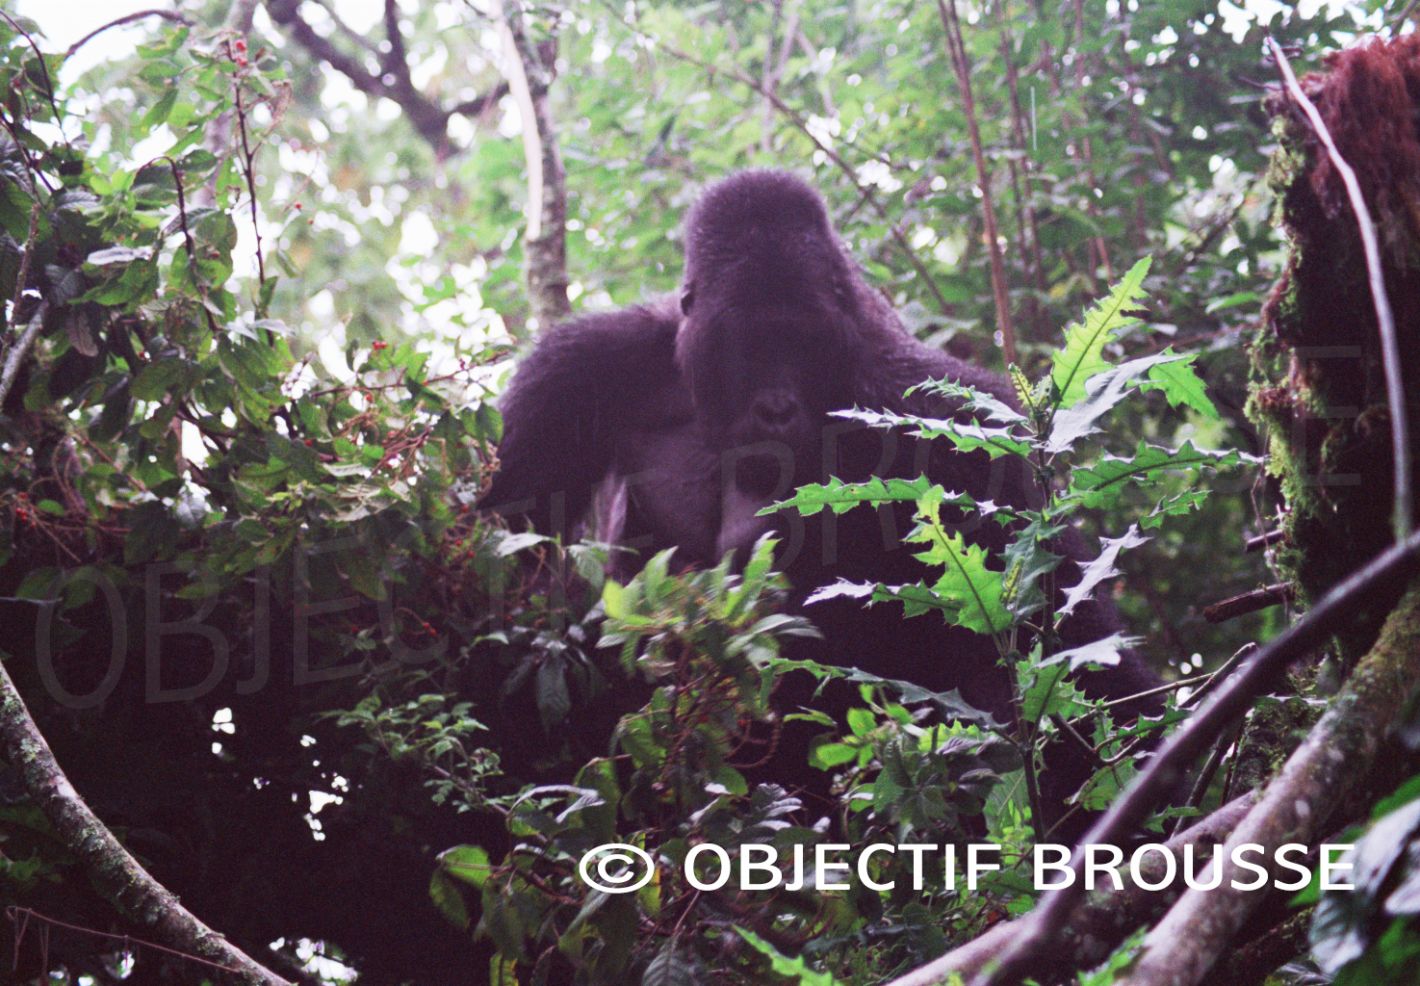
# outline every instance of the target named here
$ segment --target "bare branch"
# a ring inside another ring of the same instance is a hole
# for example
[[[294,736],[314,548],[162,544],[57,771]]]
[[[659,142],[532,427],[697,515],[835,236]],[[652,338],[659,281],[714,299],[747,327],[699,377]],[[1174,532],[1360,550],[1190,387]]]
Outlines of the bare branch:
[[[1214,743],[1224,730],[1241,717],[1290,662],[1324,641],[1355,614],[1355,601],[1382,586],[1410,576],[1420,567],[1420,535],[1414,535],[1392,547],[1335,586],[1302,618],[1262,648],[1250,662],[1228,678],[1207,703],[1160,747],[1155,756],[1082,839],[1083,843],[1121,844],[1177,782],[1191,763]],[[1083,894],[1084,853],[1071,860],[1076,877],[1072,885],[1048,894],[1023,922],[1022,930],[993,976],[977,977],[976,986],[1018,982],[1033,970],[1049,965],[1059,955],[1054,946]]]
[[[1221,856],[1221,884],[1211,891],[1188,890],[1146,937],[1143,949],[1127,976],[1115,981],[1123,986],[1185,986],[1202,981],[1252,911],[1265,898],[1236,888],[1233,880],[1244,878],[1230,853],[1244,843],[1262,846],[1258,861],[1274,870],[1276,850],[1285,843],[1310,843],[1326,831],[1322,826],[1366,773],[1384,737],[1420,681],[1420,587],[1413,587],[1392,611],[1375,645],[1356,667],[1344,688],[1266,789],[1258,803],[1232,833]]]
[[[1017,360],[1014,328],[1011,319],[1007,286],[989,173],[985,160],[970,81],[969,68],[954,0],[936,0],[946,36],[946,47],[958,81],[982,202],[982,209],[998,328],[1002,338],[1001,345],[1006,364],[1014,364]]]
[[[525,237],[526,277],[532,312],[542,330],[570,316],[566,259],[566,177],[547,96],[552,74],[528,38],[521,12],[499,1],[494,6],[505,51],[506,78],[522,119],[522,137],[528,176],[527,224]]]
[[[1216,624],[1230,620],[1243,615],[1292,601],[1295,597],[1295,591],[1291,583],[1276,583],[1265,587],[1229,597],[1205,607],[1201,613],[1207,622]]]
[[[274,21],[311,55],[343,74],[360,91],[373,98],[388,98],[400,106],[411,125],[432,147],[441,161],[453,152],[446,131],[451,114],[477,114],[505,93],[497,91],[446,109],[418,90],[412,83],[405,44],[398,25],[398,7],[392,0],[384,6],[384,23],[391,47],[376,70],[370,69],[364,59],[349,54],[316,31],[300,14],[301,0],[266,0],[267,9]],[[341,33],[358,39],[361,48],[372,54],[375,47],[362,39],[331,14]]]
[[[1073,918],[1061,938],[1068,942],[1071,968],[1088,968],[1100,962],[1133,930],[1159,914],[1177,894],[1171,890],[1159,891],[1143,890],[1131,883],[1120,892],[1107,885],[1089,898]],[[997,958],[1021,928],[1025,918],[998,924],[966,944],[888,984],[888,986],[938,986],[951,980],[952,976],[972,977]],[[1222,842],[1257,799],[1251,792],[1222,807],[1171,838],[1164,844],[1177,856],[1186,845],[1207,850]],[[1153,853],[1142,862],[1141,873],[1152,886],[1162,877],[1163,859]]]
[[[118,18],[95,29],[73,43],[64,54],[66,58],[73,56],[82,46],[103,32],[151,17],[157,17],[186,26],[191,26],[191,20],[177,11],[158,9],[150,9],[132,13]]]
[[[26,792],[49,821],[63,845],[83,864],[100,893],[126,918],[150,930],[164,945],[213,962],[232,972],[240,982],[257,986],[290,986],[289,982],[262,966],[188,911],[173,893],[157,882],[128,852],[94,814],[71,785],[25,705],[6,669],[0,662],[0,746],[7,762],[20,772]]]

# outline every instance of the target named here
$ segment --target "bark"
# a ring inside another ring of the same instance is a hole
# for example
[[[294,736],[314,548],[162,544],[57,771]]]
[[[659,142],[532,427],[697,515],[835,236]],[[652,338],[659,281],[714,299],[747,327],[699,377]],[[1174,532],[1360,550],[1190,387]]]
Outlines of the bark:
[[[1099,890],[1089,897],[1063,931],[1061,940],[1069,954],[1068,962],[1071,968],[1088,968],[1102,961],[1124,938],[1162,912],[1179,895],[1175,890],[1147,891],[1129,883],[1123,890]],[[938,959],[892,982],[889,986],[937,986],[949,983],[953,974],[969,979],[999,957],[1007,945],[1021,930],[1022,919],[998,924],[987,932]],[[1178,854],[1186,844],[1208,850],[1222,842],[1255,801],[1255,795],[1247,794],[1226,805],[1169,839],[1165,845]],[[1154,853],[1140,869],[1151,884],[1160,877],[1163,864]]]
[[[156,881],[91,811],[68,780],[27,709],[4,665],[0,662],[0,747],[7,762],[20,773],[26,792],[49,821],[61,843],[83,864],[99,893],[115,907],[124,918],[145,929],[166,946],[222,966],[239,982],[255,986],[290,986],[289,982],[262,966],[184,908],[176,896]]]
[[[546,329],[570,315],[566,258],[566,177],[548,97],[553,68],[528,38],[522,15],[516,7],[500,5],[498,16],[505,52],[505,76],[522,118],[522,136],[528,176],[528,195],[525,238],[525,274],[532,313],[540,329]]]
[[[1369,769],[1385,735],[1420,682],[1420,588],[1411,588],[1384,624],[1379,640],[1357,667],[1340,694],[1226,842],[1222,852],[1222,884],[1213,891],[1187,891],[1145,939],[1144,947],[1129,973],[1115,982],[1120,986],[1191,986],[1204,980],[1253,909],[1265,899],[1264,894],[1233,889],[1230,881],[1251,876],[1233,865],[1228,854],[1237,846],[1250,843],[1262,846],[1267,860],[1284,843],[1310,843],[1329,830],[1324,825]]]

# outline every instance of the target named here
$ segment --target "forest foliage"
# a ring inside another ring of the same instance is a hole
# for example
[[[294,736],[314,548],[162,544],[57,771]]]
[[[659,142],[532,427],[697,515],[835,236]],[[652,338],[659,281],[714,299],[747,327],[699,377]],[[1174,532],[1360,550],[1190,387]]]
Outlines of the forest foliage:
[[[498,394],[513,352],[537,333],[523,278],[527,187],[516,114],[504,99],[495,20],[463,3],[394,6],[401,63],[322,5],[270,2],[239,32],[214,3],[127,28],[134,50],[75,75],[34,23],[6,14],[0,26],[0,295],[0,646],[8,670],[78,791],[150,869],[206,921],[279,969],[372,982],[706,982],[874,983],[919,965],[1032,904],[1028,880],[1008,865],[978,890],[783,892],[766,908],[748,894],[704,893],[659,877],[633,895],[599,894],[577,879],[577,860],[601,842],[633,843],[677,867],[695,844],[801,846],[818,841],[794,792],[746,774],[771,738],[776,679],[846,672],[782,658],[782,641],[816,631],[778,611],[784,588],[764,546],[747,566],[676,574],[660,556],[624,585],[604,576],[608,547],[511,532],[472,509],[496,462]],[[1044,505],[990,519],[1016,525],[1010,551],[989,559],[935,521],[953,492],[909,482],[806,486],[778,509],[835,512],[899,498],[918,504],[923,583],[828,590],[992,634],[1015,669],[1021,721],[1009,731],[954,696],[857,675],[862,701],[814,747],[812,764],[833,777],[840,841],[962,843],[984,833],[1014,858],[1035,840],[1034,765],[1042,742],[1080,731],[1103,764],[1080,809],[1104,808],[1133,773],[1141,737],[1172,727],[1227,656],[1283,625],[1280,608],[1216,627],[1200,618],[1203,605],[1276,579],[1242,541],[1270,530],[1277,495],[1255,468],[1264,443],[1245,415],[1243,337],[1279,269],[1257,46],[1264,30],[1318,53],[1394,16],[1384,5],[1302,15],[1289,6],[1265,24],[1207,3],[961,5],[975,123],[969,123],[935,3],[539,3],[522,11],[538,49],[556,52],[549,97],[565,164],[572,306],[588,311],[674,289],[680,271],[677,220],[699,186],[739,167],[774,164],[813,174],[854,254],[922,338],[999,368],[1002,339],[969,128],[981,128],[1019,364],[1012,372],[1023,411],[941,381],[923,381],[978,413],[976,427],[844,409],[860,421],[1031,463]],[[1067,668],[1108,662],[1124,637],[1083,653],[1053,651],[1049,538],[1069,521],[1102,535],[1081,589],[1116,594],[1140,647],[1175,685],[1165,719],[1122,728],[1059,678]],[[118,935],[136,925],[99,896],[38,811],[5,780],[0,822],[4,902]],[[1317,712],[1304,686],[1263,701],[1225,764],[1153,825],[1164,834],[1259,781]],[[1401,931],[1377,944],[1375,914],[1412,914],[1414,895],[1378,879],[1359,916],[1319,907],[1318,955],[1327,971],[1412,953]],[[118,982],[135,961],[115,942],[60,930],[22,969]],[[1366,836],[1391,866],[1412,823]],[[180,959],[140,949],[136,962],[198,975]],[[1043,643],[1022,655],[1013,640],[1028,625]]]

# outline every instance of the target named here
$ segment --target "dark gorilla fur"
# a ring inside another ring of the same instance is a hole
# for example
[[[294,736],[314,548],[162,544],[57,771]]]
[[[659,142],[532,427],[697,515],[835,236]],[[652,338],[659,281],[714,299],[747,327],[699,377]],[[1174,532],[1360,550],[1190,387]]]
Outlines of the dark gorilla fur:
[[[911,528],[912,504],[803,518],[782,511],[773,520],[755,517],[757,510],[807,482],[927,475],[945,488],[1004,505],[1026,506],[1037,496],[1022,465],[839,420],[829,412],[854,407],[950,418],[961,410],[939,396],[903,394],[928,378],[949,378],[1016,404],[1006,379],[924,345],[909,334],[885,299],[868,286],[833,230],[821,197],[795,176],[756,170],[735,175],[706,190],[685,222],[685,272],[681,297],[573,320],[548,332],[521,365],[502,404],[505,431],[499,471],[484,501],[506,515],[524,516],[537,531],[571,537],[584,532],[638,551],[618,567],[624,576],[653,552],[673,546],[681,566],[713,565],[727,551],[742,552],[770,529],[782,538],[777,557],[791,584],[791,606],[811,617],[825,637],[795,654],[943,691],[957,687],[967,701],[1010,721],[1010,683],[990,640],[929,615],[905,619],[900,608],[841,599],[803,607],[810,592],[839,580],[915,583],[927,573],[899,539]],[[1117,666],[1075,676],[1092,697],[1120,698],[1155,687],[1159,679],[1131,653]],[[1049,753],[1043,793],[1054,811],[1090,772],[1089,758],[1075,747],[1060,744]],[[1081,646],[1117,631],[1120,622],[1108,601],[1080,606],[1062,628],[1063,646]],[[814,784],[804,760],[807,735],[789,735],[769,772],[775,780]],[[999,524],[975,514],[944,512],[943,519],[997,555],[1008,541]],[[1057,581],[1072,584],[1087,553],[1081,535],[1070,529],[1057,546],[1066,557]],[[790,675],[780,690],[781,709],[811,701],[808,675]],[[813,703],[837,713],[847,706],[852,690],[840,686]],[[1128,702],[1118,711],[1129,717],[1162,709],[1158,698]]]

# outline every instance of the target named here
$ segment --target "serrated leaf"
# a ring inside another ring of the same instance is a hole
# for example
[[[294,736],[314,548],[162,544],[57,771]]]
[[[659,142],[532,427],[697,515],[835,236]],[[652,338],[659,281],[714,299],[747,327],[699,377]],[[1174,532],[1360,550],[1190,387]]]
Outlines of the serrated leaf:
[[[1017,436],[1010,427],[993,428],[972,422],[959,422],[949,419],[925,417],[903,413],[854,409],[834,412],[833,416],[858,421],[872,427],[887,429],[899,428],[916,437],[924,439],[947,438],[964,451],[984,450],[993,458],[1009,454],[1028,459],[1032,451],[1028,440]]]
[[[1043,667],[1063,663],[1072,672],[1084,665],[1093,664],[1104,666],[1112,666],[1118,664],[1121,652],[1139,643],[1139,638],[1117,633],[1084,645],[1061,651],[1038,662],[1037,667]]]
[[[1139,534],[1137,526],[1132,526],[1122,537],[1113,539],[1101,538],[1102,550],[1096,558],[1083,567],[1083,573],[1080,582],[1066,590],[1066,599],[1059,612],[1060,617],[1068,616],[1074,609],[1087,600],[1099,584],[1119,573],[1114,564],[1121,552],[1147,542],[1149,538]]]
[[[1052,417],[1050,430],[1045,442],[1045,450],[1052,454],[1068,451],[1081,439],[1099,430],[1096,426],[1098,419],[1111,410],[1139,385],[1139,377],[1162,363],[1184,359],[1177,354],[1161,353],[1129,361],[1118,366],[1110,367],[1090,378],[1083,388],[1083,395],[1069,407],[1060,410]]]
[[[1150,368],[1147,381],[1142,385],[1143,389],[1161,391],[1172,407],[1187,406],[1211,420],[1217,420],[1219,416],[1216,407],[1207,394],[1205,385],[1194,369],[1198,353],[1181,354],[1180,358]],[[1171,347],[1164,350],[1164,355],[1175,355]]]
[[[1085,384],[1089,379],[1110,368],[1111,364],[1103,357],[1104,348],[1120,331],[1137,323],[1137,319],[1125,314],[1127,310],[1138,306],[1143,300],[1143,282],[1151,263],[1151,258],[1145,257],[1138,261],[1106,297],[1087,312],[1083,320],[1067,327],[1065,346],[1053,354],[1051,376],[1058,394],[1058,409],[1071,408],[1086,396]]]
[[[1190,440],[1175,450],[1141,441],[1131,456],[1103,455],[1091,465],[1079,467],[1071,472],[1068,496],[1077,498],[1082,505],[1091,508],[1107,507],[1116,504],[1124,489],[1131,484],[1144,485],[1155,482],[1165,473],[1184,472],[1196,476],[1204,469],[1215,469],[1236,466],[1244,460],[1244,454],[1236,450],[1213,451],[1197,449]]]
[[[949,622],[980,633],[1000,633],[1012,624],[1011,616],[1004,602],[1004,573],[987,569],[988,551],[983,545],[967,543],[962,533],[947,533],[940,524],[940,504],[925,501],[919,505],[923,523],[905,538],[907,542],[927,545],[915,557],[927,564],[941,569],[941,575],[931,586],[932,596],[958,608]]]
[[[851,484],[832,476],[826,484],[808,484],[797,489],[792,497],[760,510],[757,515],[762,516],[790,508],[796,509],[802,516],[812,516],[827,508],[835,514],[841,514],[861,504],[873,504],[889,502],[915,502],[929,495],[934,485],[925,475],[913,480],[874,477],[865,482]],[[957,501],[964,497],[960,494],[942,494]]]
[[[961,401],[962,409],[969,412],[978,412],[985,420],[992,420],[1005,424],[1025,424],[1028,420],[1026,416],[994,395],[982,390],[947,379],[928,381],[907,390],[907,396],[920,389],[949,399]],[[1029,385],[1026,384],[1025,396],[1029,397]],[[1019,369],[1013,366],[1012,370],[1019,374]]]

